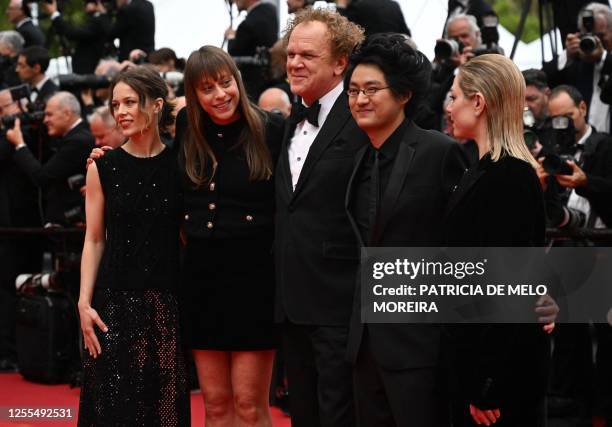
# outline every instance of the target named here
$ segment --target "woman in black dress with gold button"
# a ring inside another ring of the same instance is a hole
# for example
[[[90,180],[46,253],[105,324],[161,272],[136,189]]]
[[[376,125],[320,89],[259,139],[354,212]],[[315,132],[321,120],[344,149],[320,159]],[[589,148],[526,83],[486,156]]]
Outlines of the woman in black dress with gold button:
[[[279,117],[263,112],[249,101],[236,66],[229,55],[217,47],[205,46],[191,54],[185,67],[185,88],[187,107],[177,117],[176,143],[184,171],[185,214],[184,229],[186,241],[183,282],[182,315],[187,343],[192,349],[205,404],[207,424],[232,425],[239,423],[262,426],[269,425],[268,393],[277,334],[273,319],[274,279],[271,249],[273,237],[274,189],[272,175],[282,140],[283,122]]]

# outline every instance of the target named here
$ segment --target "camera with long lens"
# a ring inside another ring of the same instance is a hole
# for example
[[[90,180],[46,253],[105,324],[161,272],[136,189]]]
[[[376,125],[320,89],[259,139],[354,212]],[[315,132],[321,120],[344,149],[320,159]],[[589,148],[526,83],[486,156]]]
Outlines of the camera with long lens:
[[[475,56],[486,54],[504,54],[503,49],[498,45],[499,41],[499,34],[498,30],[499,18],[494,14],[483,15],[482,20],[483,24],[480,28],[481,34],[482,45],[472,51]]]
[[[449,39],[442,39],[437,41],[434,49],[435,57],[441,62],[445,62],[450,60],[454,55],[463,53],[464,45],[457,39],[451,38]]]
[[[64,212],[64,216],[67,223],[74,226],[77,226],[85,223],[86,219],[83,205],[82,203],[69,209]],[[67,178],[67,182],[68,186],[72,192],[80,192],[81,188],[86,184],[86,179],[84,174],[76,174]]]
[[[23,274],[19,274],[15,280],[15,287],[17,292],[23,294],[36,294],[43,293],[46,291],[56,292],[64,289],[59,276],[58,272],[52,272],[50,273],[41,273],[35,274],[29,273]]]
[[[572,118],[568,116],[554,116],[547,119],[539,135],[540,142],[543,146],[541,153],[545,158],[543,162],[543,167],[545,171],[552,175],[572,175],[572,168],[567,164],[567,160],[574,160],[573,156],[576,150],[575,131]]]
[[[79,91],[85,89],[104,89],[109,87],[111,82],[111,78],[103,75],[89,74],[66,74],[58,76],[58,83],[60,90],[71,91]]]
[[[528,107],[525,107],[523,113],[523,132],[525,143],[530,151],[533,151],[536,147],[537,142],[539,142],[539,137],[537,131],[535,127],[536,123],[534,115]]]
[[[232,58],[238,67],[247,66],[254,66],[268,69],[270,65],[270,53],[268,48],[264,46],[256,47],[256,53],[252,56],[232,56]]]
[[[592,53],[596,49],[597,45],[597,40],[594,34],[594,27],[595,23],[593,11],[589,10],[583,10],[580,16],[581,24],[580,45],[579,43],[580,48],[583,52],[587,54]]]
[[[0,122],[3,129],[10,129],[14,127],[15,121],[18,117],[20,120],[22,125],[27,124],[39,124],[43,122],[44,116],[44,111],[33,111],[31,112],[24,112],[12,115],[4,116],[0,118]]]

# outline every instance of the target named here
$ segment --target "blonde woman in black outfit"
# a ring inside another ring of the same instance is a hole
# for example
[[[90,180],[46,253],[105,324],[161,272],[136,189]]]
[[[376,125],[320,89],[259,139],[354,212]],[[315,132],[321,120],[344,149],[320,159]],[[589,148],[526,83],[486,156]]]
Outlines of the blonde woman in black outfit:
[[[451,101],[447,107],[454,129],[454,137],[461,139],[474,139],[478,145],[479,160],[464,176],[447,209],[446,236],[449,245],[462,246],[539,246],[544,244],[545,219],[542,191],[534,168],[538,165],[524,143],[522,116],[525,86],[524,79],[515,64],[501,55],[482,55],[461,66],[451,90]],[[458,377],[461,388],[454,410],[455,426],[491,425],[519,427],[544,426],[544,399],[548,375],[549,341],[540,324],[508,324],[504,325],[469,325],[457,328],[458,359],[454,371]]]

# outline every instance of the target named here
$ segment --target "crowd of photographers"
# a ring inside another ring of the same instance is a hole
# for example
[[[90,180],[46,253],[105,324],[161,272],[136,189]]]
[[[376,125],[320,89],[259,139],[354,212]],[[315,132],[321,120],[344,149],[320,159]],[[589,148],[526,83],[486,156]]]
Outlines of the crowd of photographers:
[[[94,146],[119,146],[124,142],[107,107],[109,81],[122,69],[146,62],[162,74],[181,105],[183,61],[169,48],[154,49],[155,20],[153,7],[148,0],[84,1],[86,20],[78,26],[64,18],[55,0],[40,2],[39,19],[51,19],[50,32],[45,35],[34,23],[26,2],[11,0],[6,12],[16,29],[0,32],[0,116],[2,131],[0,138],[0,228],[77,226],[85,223],[82,192],[86,160]],[[524,116],[526,142],[540,164],[537,172],[545,192],[549,226],[560,228],[612,228],[612,149],[610,104],[612,99],[612,12],[607,4],[593,3],[583,6],[576,23],[577,31],[567,31],[564,52],[541,69],[523,71],[527,87]],[[248,12],[240,26],[226,30],[227,48],[240,67],[249,95],[266,109],[288,117],[294,97],[287,84],[285,69],[286,56],[278,39],[278,13],[273,5],[257,0],[235,0],[239,10]],[[417,113],[415,120],[423,128],[442,130],[452,136],[454,128],[443,110],[458,66],[483,53],[505,53],[498,45],[497,16],[485,1],[450,1],[443,37],[436,43],[434,65],[428,106]],[[0,319],[0,370],[14,367],[14,319],[10,319],[14,302],[14,279],[19,272],[39,270],[40,244],[24,244],[24,239],[1,237],[0,242],[0,305],[0,313],[10,318]],[[413,43],[399,5],[391,0],[336,0],[336,10],[365,28],[366,35],[387,30],[405,34],[408,43]],[[568,405],[580,412],[591,404],[592,377],[588,354],[593,350],[588,345],[568,350],[567,360],[583,360],[575,378],[557,384],[560,406]],[[51,58],[44,42],[58,36],[63,47],[72,53],[72,74],[59,76],[54,82],[45,75]],[[309,0],[287,0],[290,14],[313,3]],[[471,159],[478,159],[474,141],[460,141]],[[568,329],[574,334],[589,334],[588,330]],[[165,142],[171,145],[173,135],[165,135]],[[112,41],[119,39],[118,50]]]

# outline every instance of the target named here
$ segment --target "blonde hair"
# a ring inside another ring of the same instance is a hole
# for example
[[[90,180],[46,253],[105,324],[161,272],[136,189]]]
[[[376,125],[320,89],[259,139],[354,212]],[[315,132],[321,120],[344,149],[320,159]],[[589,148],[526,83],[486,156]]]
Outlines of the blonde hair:
[[[490,145],[489,150],[492,160],[496,161],[505,155],[511,156],[525,161],[536,167],[537,163],[527,147],[523,135],[523,112],[525,100],[525,81],[522,74],[518,68],[510,59],[498,54],[485,54],[474,58],[461,66],[458,76],[461,89],[467,98],[479,93],[483,96],[485,102],[486,118],[486,130]]]

